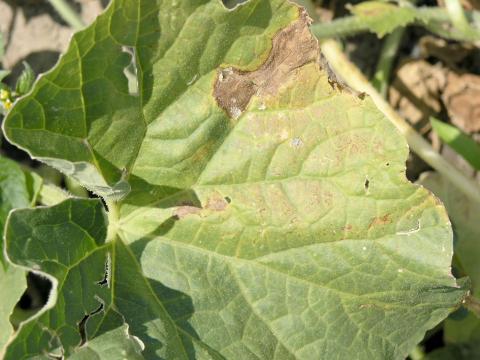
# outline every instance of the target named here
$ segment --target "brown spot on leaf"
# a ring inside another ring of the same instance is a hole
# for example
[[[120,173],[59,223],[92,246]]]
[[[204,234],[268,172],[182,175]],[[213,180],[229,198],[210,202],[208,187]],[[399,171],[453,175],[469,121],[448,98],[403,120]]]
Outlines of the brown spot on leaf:
[[[231,201],[231,197],[223,197],[219,194],[215,193],[212,197],[208,198],[205,205],[203,207],[197,206],[189,202],[182,203],[182,204],[174,209],[173,214],[178,220],[182,219],[189,215],[194,215],[203,216],[207,215],[209,210],[212,211],[221,211],[225,210]]]
[[[175,216],[179,219],[181,219],[187,216],[188,215],[195,214],[199,214],[202,209],[198,207],[186,205],[185,206],[181,206],[177,207],[174,211],[174,216]]]
[[[205,204],[205,209],[213,210],[214,211],[221,211],[225,210],[229,203],[228,202],[225,197],[216,197],[216,196],[208,199],[206,205]]]
[[[374,227],[388,224],[392,222],[392,220],[390,216],[390,214],[386,214],[380,217],[374,217],[370,223],[369,225],[369,229],[373,228]]]
[[[278,32],[272,39],[272,48],[266,61],[255,71],[244,71],[230,67],[220,69],[214,86],[214,96],[219,106],[226,111],[229,116],[236,119],[244,111],[253,95],[263,96],[276,94],[278,88],[294,74],[295,70],[309,63],[319,62],[319,48],[317,40],[311,35],[309,27],[311,20],[303,8],[299,8],[300,15],[297,20],[287,27]]]

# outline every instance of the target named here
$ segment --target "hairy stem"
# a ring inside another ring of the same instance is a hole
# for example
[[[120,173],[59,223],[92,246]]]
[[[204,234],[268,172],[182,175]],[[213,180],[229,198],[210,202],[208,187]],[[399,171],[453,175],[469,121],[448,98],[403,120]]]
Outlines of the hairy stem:
[[[480,189],[475,181],[467,177],[448,162],[437,152],[433,149],[431,145],[402,118],[395,111],[389,104],[368,81],[355,65],[350,62],[340,48],[337,42],[333,40],[324,40],[321,45],[322,52],[335,72],[341,76],[352,88],[370,95],[377,106],[405,137],[411,149],[428,164],[445,177],[461,191],[469,197],[480,202]]]
[[[324,23],[316,23],[311,26],[311,30],[316,37],[320,39],[335,37],[342,37],[347,36],[354,35],[358,33],[365,32],[369,31],[369,26],[359,18],[355,16],[346,16]]]
[[[436,34],[440,36],[457,40],[461,40],[474,41],[480,39],[480,31],[474,28],[468,24],[469,31],[464,31],[464,28],[456,28],[452,22],[452,18],[447,10],[439,7],[424,7],[415,9],[416,17],[412,24],[421,25]],[[364,32],[370,31],[370,25],[359,18],[355,16],[347,16],[325,23],[317,23],[312,25],[311,29],[314,35],[320,39],[349,36]],[[480,15],[475,10],[468,12],[462,12],[463,16],[468,20],[477,19]],[[372,15],[372,20],[383,21],[385,15],[380,13],[379,15]]]
[[[470,295],[466,297],[463,303],[464,306],[470,311],[480,318],[480,301],[471,295]]]

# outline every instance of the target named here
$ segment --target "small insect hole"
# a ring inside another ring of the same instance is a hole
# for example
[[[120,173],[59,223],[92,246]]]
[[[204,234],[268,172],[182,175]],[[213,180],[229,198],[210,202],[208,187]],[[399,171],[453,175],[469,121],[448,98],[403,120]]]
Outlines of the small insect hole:
[[[366,191],[370,188],[369,187],[370,182],[368,178],[366,179],[365,180],[364,187]]]
[[[110,268],[110,255],[108,254],[106,258],[105,265],[104,278],[103,276],[102,280],[96,282],[97,285],[104,286],[109,286],[109,280],[110,272],[109,274]]]
[[[231,203],[231,198],[227,196],[223,198],[225,199],[224,200],[229,204]]]

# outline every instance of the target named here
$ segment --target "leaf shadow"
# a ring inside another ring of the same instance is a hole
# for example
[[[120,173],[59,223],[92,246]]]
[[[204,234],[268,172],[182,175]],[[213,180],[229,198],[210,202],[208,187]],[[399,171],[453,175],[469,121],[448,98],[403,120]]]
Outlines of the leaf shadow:
[[[136,284],[145,283],[146,287],[144,292],[150,291],[150,298],[139,299],[135,300],[137,308],[132,308],[132,303],[129,303],[127,312],[121,311],[130,327],[132,333],[145,341],[145,349],[143,353],[146,358],[155,358],[168,346],[158,339],[162,336],[154,335],[156,322],[160,321],[156,312],[151,310],[152,301],[158,301],[157,306],[163,307],[168,316],[168,320],[174,323],[188,358],[193,359],[198,358],[195,342],[202,343],[201,348],[206,351],[215,359],[224,359],[222,355],[204,343],[189,321],[195,311],[192,299],[189,295],[177,290],[168,287],[156,280],[146,276],[141,269],[141,259],[148,243],[168,233],[179,219],[176,215],[172,215],[161,223],[144,237],[127,245],[129,256],[134,258],[127,261],[137,263],[139,273],[135,275],[130,273],[122,276],[129,276],[132,283]],[[168,208],[184,205],[201,208],[201,203],[193,189],[185,189],[167,186],[153,185],[141,178],[131,175],[128,180],[132,186],[132,190],[121,203],[145,207]],[[128,321],[130,315],[135,321]],[[131,279],[140,276],[137,280],[133,281]]]
[[[170,288],[158,281],[146,276],[142,273],[143,281],[146,283],[154,296],[155,301],[158,301],[168,315],[168,319],[174,323],[175,331],[179,336],[186,354],[189,359],[198,359],[195,342],[202,343],[201,347],[214,359],[225,359],[222,355],[204,343],[189,321],[195,312],[195,308],[191,297],[183,292]],[[148,339],[143,353],[146,358],[157,358],[158,354],[167,345],[158,340],[158,336],[152,337],[157,320],[156,312],[147,310],[146,307],[139,306],[138,309],[132,309],[129,304],[129,312],[135,317],[135,321],[131,322],[131,329],[132,333],[144,340]],[[136,241],[128,247],[130,254],[135,257],[135,261],[140,265],[140,259],[147,245],[150,241],[154,241],[152,237],[148,237]],[[174,215],[160,224],[153,234],[160,236],[167,233],[174,225],[178,219]],[[141,304],[152,300],[142,299],[137,303]],[[129,315],[122,312],[127,319]]]
[[[201,208],[201,203],[195,192],[191,189],[180,188],[169,186],[152,184],[137,176],[132,175],[127,179],[132,189],[126,198],[122,199],[122,204],[134,205],[139,207],[162,208],[168,208],[187,205],[189,206]]]

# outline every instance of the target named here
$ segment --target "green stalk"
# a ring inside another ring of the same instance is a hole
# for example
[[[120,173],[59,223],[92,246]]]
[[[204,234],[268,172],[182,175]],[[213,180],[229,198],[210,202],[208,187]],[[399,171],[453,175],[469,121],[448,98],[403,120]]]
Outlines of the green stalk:
[[[423,348],[419,345],[418,345],[409,353],[409,358],[410,356],[411,360],[420,360],[424,359],[425,355]]]
[[[445,0],[445,5],[452,22],[457,28],[466,33],[468,33],[472,30],[466,17],[463,9],[461,4],[459,0]]]
[[[476,315],[478,317],[480,317],[480,301],[471,295],[468,295],[463,302],[464,307],[465,307],[470,311]]]
[[[420,25],[425,27],[432,32],[443,37],[457,40],[474,41],[480,39],[480,31],[472,26],[468,25],[469,32],[465,32],[462,28],[455,27],[449,12],[445,9],[437,7],[423,7],[415,9],[417,15],[412,24]],[[335,37],[342,37],[349,36],[364,32],[371,31],[368,24],[355,16],[346,16],[327,23],[317,23],[312,25],[311,29],[314,35],[320,39],[325,39]],[[480,15],[477,11],[468,11],[463,13],[465,17],[466,21],[478,19]],[[376,15],[378,21],[382,21],[384,16],[383,14]],[[372,16],[373,21],[376,16]]]
[[[373,85],[380,93],[385,99],[387,96],[387,92],[389,84],[390,76],[394,61],[403,36],[406,28],[397,28],[390,34],[385,38],[375,73],[372,80]]]
[[[65,0],[48,0],[65,22],[69,25],[76,31],[83,29],[85,25],[80,17]]]
[[[120,217],[119,208],[117,202],[116,202],[112,200],[105,200],[106,202],[107,207],[108,211],[107,213],[108,219],[108,225],[106,241],[112,241],[116,238],[118,230],[118,224]]]
[[[354,35],[360,33],[369,31],[369,26],[365,22],[361,21],[358,17],[352,16],[346,16],[324,23],[316,23],[311,26],[311,30],[314,35],[319,39],[323,39],[335,37],[341,37]]]
[[[337,74],[349,84],[352,88],[369,95],[377,106],[405,137],[411,149],[421,158],[433,168],[447,179],[466,195],[472,199],[480,202],[480,188],[474,180],[466,176],[447,161],[437,152],[432,148],[431,144],[427,141],[417,132],[399,115],[395,111],[390,105],[369,82],[356,66],[349,61],[346,56],[341,50],[337,42],[333,40],[326,40],[321,43],[321,49],[323,54],[327,59],[330,65]]]

